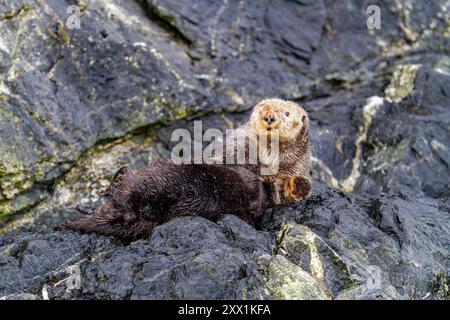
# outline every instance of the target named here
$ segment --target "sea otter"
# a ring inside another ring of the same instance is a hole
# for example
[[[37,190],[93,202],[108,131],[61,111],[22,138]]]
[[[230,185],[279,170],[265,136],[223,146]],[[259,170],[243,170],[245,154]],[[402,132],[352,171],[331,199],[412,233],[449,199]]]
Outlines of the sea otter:
[[[311,179],[310,175],[311,157],[311,143],[309,133],[309,120],[307,112],[295,102],[273,98],[263,100],[255,106],[248,122],[236,130],[235,149],[224,147],[224,159],[232,149],[233,157],[237,154],[237,147],[246,145],[246,160],[248,160],[249,142],[257,145],[258,160],[256,164],[244,163],[244,167],[273,183],[277,191],[274,196],[276,203],[288,204],[305,198],[311,192]],[[278,152],[276,157],[271,149],[270,139],[277,139]],[[273,170],[273,174],[262,174],[262,168]],[[296,188],[292,183],[298,183]],[[268,143],[261,143],[261,141],[268,141]]]
[[[197,164],[175,164],[169,159],[163,159],[151,163],[144,168],[133,173],[126,167],[119,169],[104,194],[108,199],[106,203],[97,209],[78,205],[75,209],[85,215],[77,220],[66,222],[57,229],[70,229],[85,232],[94,232],[132,240],[147,237],[156,225],[163,223],[174,217],[188,215],[200,216],[215,221],[223,214],[234,214],[259,229],[262,216],[266,209],[274,206],[273,195],[273,184],[268,181],[264,181],[251,171],[243,167],[237,166]],[[298,188],[301,182],[294,177],[286,183],[286,188]],[[294,193],[299,190],[290,190]]]

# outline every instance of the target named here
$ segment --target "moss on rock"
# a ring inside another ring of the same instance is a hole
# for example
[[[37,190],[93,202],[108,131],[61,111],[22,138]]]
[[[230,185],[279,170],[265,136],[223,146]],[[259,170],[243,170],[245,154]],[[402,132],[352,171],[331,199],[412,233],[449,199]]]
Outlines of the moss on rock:
[[[385,96],[387,101],[392,102],[398,103],[411,93],[414,87],[414,83],[416,75],[417,70],[422,66],[418,64],[412,64],[410,65],[403,65],[398,67],[394,73],[392,77],[391,81],[389,85],[385,90]]]
[[[278,249],[278,253],[282,254],[292,262],[296,264],[311,275],[328,298],[334,298],[342,291],[352,286],[354,281],[346,263],[331,247],[312,231],[309,227],[290,222],[282,224],[281,228],[277,236]]]
[[[312,276],[297,265],[280,255],[275,255],[269,264],[266,274],[267,281],[266,283],[266,287],[270,293],[275,299],[304,300],[323,300],[327,299],[327,295],[323,292],[318,284]]]

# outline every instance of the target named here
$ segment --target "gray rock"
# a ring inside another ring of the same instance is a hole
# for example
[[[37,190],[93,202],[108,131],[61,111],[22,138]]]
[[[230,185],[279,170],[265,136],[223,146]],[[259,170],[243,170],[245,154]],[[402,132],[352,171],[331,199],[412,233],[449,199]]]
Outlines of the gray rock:
[[[448,275],[449,237],[445,235],[450,231],[449,207],[436,200],[404,192],[368,197],[353,196],[334,190],[318,186],[315,194],[297,207],[273,213],[275,231],[280,225],[284,231],[280,247],[288,256],[304,265],[311,259],[307,253],[313,251],[306,245],[308,238],[293,239],[290,235],[310,233],[306,226],[314,233],[316,248],[324,271],[323,279],[329,291],[339,298],[339,293],[359,283],[365,284],[359,290],[369,287],[370,291],[381,289],[391,291],[388,286],[394,286],[397,295],[387,292],[379,297],[405,297],[409,299],[422,299],[433,295],[433,284],[444,275]],[[358,295],[369,296],[368,290]],[[327,272],[331,273],[331,279],[327,280]],[[303,226],[290,226],[294,222]]]
[[[40,300],[40,298],[38,296],[30,294],[24,293],[26,294],[14,294],[6,296],[0,298],[0,300]]]
[[[319,184],[313,195],[298,206],[268,211],[265,220],[265,231],[257,231],[235,216],[225,215],[217,224],[200,217],[179,217],[157,227],[149,239],[126,243],[108,238],[64,232],[31,233],[24,231],[14,231],[0,241],[0,291],[5,298],[33,295],[40,299],[310,299],[443,299],[449,296],[448,283],[450,272],[450,209],[436,200],[404,193],[367,197],[354,196]]]

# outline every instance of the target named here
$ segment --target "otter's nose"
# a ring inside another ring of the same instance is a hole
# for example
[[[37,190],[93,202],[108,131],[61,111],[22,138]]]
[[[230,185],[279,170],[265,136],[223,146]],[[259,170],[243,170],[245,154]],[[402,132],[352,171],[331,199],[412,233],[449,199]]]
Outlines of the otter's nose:
[[[265,115],[263,118],[264,121],[269,125],[271,125],[276,120],[274,115],[272,114],[268,114],[270,115]]]

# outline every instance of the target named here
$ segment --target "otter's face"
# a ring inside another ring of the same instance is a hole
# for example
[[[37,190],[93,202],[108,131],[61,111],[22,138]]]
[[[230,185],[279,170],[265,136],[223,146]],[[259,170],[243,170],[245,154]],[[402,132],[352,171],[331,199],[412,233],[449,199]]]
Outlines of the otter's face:
[[[256,105],[250,118],[250,125],[258,135],[265,135],[270,137],[274,133],[278,133],[279,137],[281,141],[287,141],[295,139],[308,120],[306,111],[295,103],[291,101],[287,101],[279,99],[266,99]]]

